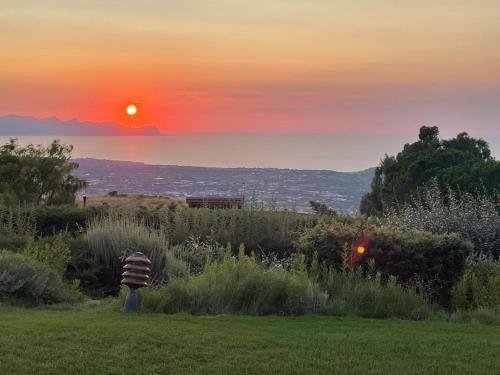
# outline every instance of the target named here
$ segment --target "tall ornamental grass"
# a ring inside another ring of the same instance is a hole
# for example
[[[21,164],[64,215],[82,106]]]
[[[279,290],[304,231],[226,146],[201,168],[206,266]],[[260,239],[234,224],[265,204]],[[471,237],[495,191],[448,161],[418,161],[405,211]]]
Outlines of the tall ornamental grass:
[[[301,214],[291,211],[281,211],[254,209],[233,209],[215,210],[206,208],[194,209],[178,207],[174,210],[162,210],[160,218],[161,228],[172,245],[183,243],[191,237],[196,237],[202,240],[213,241],[225,245],[229,243],[236,244],[244,243],[247,248],[266,253],[275,253],[283,256],[290,255],[294,250],[294,241],[298,233],[307,227],[311,227],[317,220],[317,216]]]
[[[166,313],[175,313],[182,312],[199,314],[297,315],[311,313],[319,313],[324,309],[328,295],[319,288],[318,284],[310,280],[305,272],[296,271],[292,272],[276,267],[267,267],[258,262],[254,257],[246,255],[241,251],[238,257],[233,257],[230,252],[226,252],[221,262],[208,262],[201,274],[187,278],[179,278],[171,280],[167,285],[159,289],[140,290],[139,297],[139,304],[142,311],[162,311]]]
[[[331,297],[326,310],[326,314],[339,315],[350,315],[368,318],[394,318],[410,320],[419,320],[430,319],[436,315],[436,310],[422,293],[418,292],[416,288],[397,284],[396,278],[391,277],[386,281],[382,281],[381,274],[376,272],[373,276],[363,274],[361,269],[339,271],[332,268],[328,272],[327,276],[322,285]]]
[[[18,205],[16,206],[0,206],[0,235],[34,236],[36,229],[36,220],[33,207],[29,206]]]
[[[138,219],[134,217],[120,214],[112,214],[110,215],[96,218],[89,223],[85,238],[95,263],[101,266],[101,277],[106,284],[118,291],[121,277],[123,262],[126,257],[136,252],[143,252],[151,261],[151,277],[153,283],[162,283],[175,276],[185,276],[189,273],[187,265],[172,254],[165,236],[159,231],[146,226]]]
[[[172,279],[168,284],[159,288],[148,288],[139,290],[139,311],[144,312],[152,312],[204,314],[298,315],[305,314],[351,315],[373,318],[394,318],[418,320],[432,318],[435,314],[435,308],[415,289],[402,287],[392,278],[387,282],[382,282],[380,273],[370,276],[359,269],[338,271],[319,264],[316,257],[315,264],[306,269],[304,256],[299,255],[290,263],[267,264],[257,261],[254,256],[245,256],[241,248],[238,258],[233,256],[227,250],[221,262],[207,262],[202,273],[196,276]],[[121,297],[116,300],[113,307],[122,306],[126,292],[124,288]]]

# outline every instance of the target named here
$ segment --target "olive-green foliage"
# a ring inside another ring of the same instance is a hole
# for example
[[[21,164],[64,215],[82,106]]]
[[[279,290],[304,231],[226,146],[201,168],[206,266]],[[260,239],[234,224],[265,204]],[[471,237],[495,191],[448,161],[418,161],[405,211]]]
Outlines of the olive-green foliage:
[[[308,313],[320,313],[326,305],[327,294],[320,290],[319,286],[308,278],[307,272],[301,270],[289,271],[276,267],[265,267],[252,257],[245,256],[241,250],[238,257],[234,257],[228,251],[221,262],[209,262],[201,274],[189,278],[173,279],[164,287],[158,290],[140,291],[140,304],[148,311],[163,311],[167,313],[187,312],[195,314],[239,314],[262,315],[276,314],[283,315],[296,315]]]
[[[493,197],[483,193],[457,193],[450,189],[443,193],[434,180],[429,186],[425,188],[414,198],[413,202],[388,209],[383,221],[385,225],[406,229],[418,229],[428,231],[436,234],[457,233],[463,238],[472,241],[475,251],[492,254],[500,257],[500,196]]]
[[[236,244],[244,243],[247,248],[268,253],[274,252],[282,256],[290,255],[294,249],[293,243],[297,233],[303,229],[312,226],[317,221],[317,217],[310,215],[305,215],[290,211],[272,211],[248,209],[235,209],[213,210],[205,208],[193,209],[179,207],[174,210],[165,210],[161,219],[161,226],[163,231],[173,245],[183,243],[191,237],[199,238],[203,241],[207,240],[226,245],[227,243]]]
[[[21,235],[9,234],[0,234],[0,249],[9,250],[15,252],[19,252],[27,246],[33,240],[32,236]]]
[[[349,315],[376,318],[393,318],[417,320],[428,319],[436,317],[436,310],[425,297],[413,288],[405,288],[397,284],[394,277],[383,283],[380,273],[365,273],[360,269],[336,271],[319,265],[316,257],[307,273],[303,256],[296,257],[291,268],[287,270],[280,264],[264,265],[256,261],[253,257],[243,256],[241,251],[239,258],[232,257],[227,251],[222,262],[209,263],[199,276],[188,278],[171,280],[168,285],[160,288],[152,288],[140,289],[138,295],[138,307],[140,312],[187,312],[195,314],[216,314],[220,313],[262,315],[269,314],[314,314]],[[112,301],[111,308],[117,310],[122,308],[127,291],[123,287],[120,297]]]
[[[216,242],[225,245],[229,243],[236,244],[243,243],[259,252],[280,254],[284,256],[291,254],[294,249],[293,242],[298,232],[305,228],[313,226],[318,220],[318,216],[302,214],[290,211],[283,211],[256,209],[233,209],[215,210],[206,208],[194,209],[183,207],[149,209],[145,208],[124,208],[120,210],[110,208],[105,206],[84,208],[68,205],[61,206],[39,206],[34,209],[34,216],[36,227],[36,235],[41,236],[52,235],[60,231],[64,231],[76,235],[85,230],[88,222],[106,215],[113,215],[118,211],[125,215],[134,217],[151,228],[160,229],[168,239],[170,245],[180,245],[192,238],[197,238],[201,241]],[[332,220],[326,217],[320,220]]]
[[[322,222],[311,228],[306,228],[300,235],[295,243],[296,249],[305,255],[310,262],[314,254],[318,254],[320,262],[325,264],[338,270],[344,268],[346,246],[350,249],[357,241],[362,239],[367,235],[373,233],[376,229],[376,227],[367,223],[362,217],[358,217],[352,222],[339,221],[335,220],[331,222]]]
[[[490,255],[480,254],[474,254],[468,257],[465,270],[461,278],[453,287],[453,303],[456,308],[465,310],[486,308],[487,309],[495,309],[500,317],[500,260],[494,258]]]
[[[184,276],[188,274],[188,267],[184,262],[176,258],[169,250],[169,246],[165,237],[160,231],[147,227],[139,220],[134,217],[116,213],[95,219],[89,223],[85,238],[88,244],[91,255],[95,263],[101,267],[100,273],[103,285],[108,286],[111,290],[118,291],[121,277],[123,262],[126,257],[137,251],[142,252],[152,261],[151,272],[152,282],[161,283],[174,276]]]
[[[69,205],[64,205],[50,206],[44,205],[38,206],[34,209],[34,213],[36,225],[36,234],[39,236],[45,236],[57,234],[58,232],[63,231],[75,235],[80,234],[85,228],[88,222],[94,218],[102,216],[110,209],[106,206],[96,207],[89,207],[85,208],[67,204]]]
[[[0,299],[12,301],[17,301],[29,304],[37,304],[42,303],[46,304],[66,302],[76,302],[79,298],[78,294],[63,283],[62,276],[54,270],[39,262],[27,256],[6,251],[0,251]]]
[[[423,282],[432,298],[444,304],[448,303],[450,296],[450,290],[462,271],[466,257],[471,253],[473,248],[471,243],[463,240],[457,234],[436,235],[426,232],[415,230],[404,231],[381,228],[373,233],[373,240],[367,253],[367,257],[375,260],[377,269],[385,275],[395,275],[399,282],[406,283]]]
[[[34,207],[25,205],[15,205],[13,206],[0,206],[0,235],[23,236],[34,236],[36,229],[36,223]]]
[[[72,203],[78,190],[86,185],[85,181],[71,175],[72,171],[77,168],[78,164],[70,162],[72,146],[64,145],[55,139],[48,147],[29,145],[21,147],[14,138],[5,144],[0,146],[0,200],[6,203],[55,204]]]
[[[63,275],[65,274],[67,266],[71,256],[70,248],[64,235],[61,233],[55,236],[43,238],[38,241],[30,241],[23,251],[24,255],[32,258],[55,270],[58,274]]]
[[[344,270],[338,271],[331,268],[324,279],[320,284],[324,286],[330,296],[329,302],[327,306],[326,313],[334,315],[351,315],[369,318],[395,318],[411,320],[421,320],[436,317],[436,310],[427,300],[425,296],[413,287],[404,287],[396,283],[396,278],[390,277],[385,283],[380,272],[364,274],[360,267],[353,270]]]
[[[482,190],[489,194],[497,194],[500,184],[500,161],[495,160],[492,156],[488,145],[484,140],[472,138],[466,133],[459,133],[455,139],[443,140],[438,139],[439,131],[437,127],[425,127],[420,128],[419,141],[411,144],[406,144],[401,152],[395,157],[386,155],[377,168],[371,186],[371,191],[362,200],[360,206],[360,212],[370,215],[382,215],[388,208],[411,201],[413,195],[424,185],[432,179],[436,179],[441,189],[450,188],[471,193]]]
[[[478,308],[473,310],[468,309],[466,310],[459,309],[451,314],[448,319],[450,322],[461,323],[468,323],[490,325],[500,325],[500,310],[497,308]]]
[[[216,242],[205,240],[207,241],[202,241],[198,238],[192,237],[182,244],[172,246],[170,249],[173,255],[177,258],[182,260],[188,264],[191,274],[196,274],[202,271],[205,265],[208,260],[216,261],[221,260],[224,254],[225,248]]]
[[[320,262],[325,262],[328,267],[332,267],[338,270],[345,266],[345,249],[348,249],[350,255],[357,243],[362,242],[366,243],[367,251],[361,258],[362,263],[374,258],[376,269],[381,272],[384,278],[394,275],[402,283],[423,282],[437,300],[444,302],[448,301],[450,288],[460,275],[463,269],[465,259],[472,249],[472,244],[461,239],[457,234],[436,235],[426,232],[411,230],[402,230],[377,227],[361,222],[355,225],[338,223],[326,224],[320,224],[313,228],[305,230],[297,242],[297,248],[311,260],[313,253],[318,252]]]
[[[33,240],[36,228],[34,211],[33,207],[24,205],[6,206],[0,206],[0,249],[10,250],[16,252],[20,251],[27,246],[28,243]]]

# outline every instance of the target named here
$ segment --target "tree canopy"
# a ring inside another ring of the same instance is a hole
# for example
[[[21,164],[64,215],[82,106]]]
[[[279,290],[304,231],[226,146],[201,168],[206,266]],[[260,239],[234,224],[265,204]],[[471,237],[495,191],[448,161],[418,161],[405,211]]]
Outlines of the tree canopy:
[[[70,161],[72,146],[62,144],[56,140],[47,147],[30,144],[22,148],[14,138],[0,146],[0,202],[7,203],[56,204],[73,203],[77,191],[86,186],[86,182],[70,174],[74,169],[78,168],[78,164]]]
[[[440,140],[438,127],[425,127],[420,128],[419,141],[406,145],[395,157],[386,155],[376,169],[371,185],[371,191],[363,197],[360,206],[360,211],[365,214],[372,215],[379,215],[390,207],[410,201],[420,188],[424,186],[432,180],[436,180],[441,189],[451,188],[458,191],[473,193],[479,191],[489,194],[494,194],[500,190],[500,162],[492,157],[488,143],[481,139],[472,138],[466,133],[460,133],[454,138],[447,140]]]

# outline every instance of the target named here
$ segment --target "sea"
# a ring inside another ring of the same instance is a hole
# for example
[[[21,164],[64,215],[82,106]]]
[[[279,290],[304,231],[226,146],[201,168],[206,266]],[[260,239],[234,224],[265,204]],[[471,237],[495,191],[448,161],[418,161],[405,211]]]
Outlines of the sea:
[[[142,162],[149,164],[214,167],[278,168],[308,170],[358,171],[376,166],[384,155],[398,153],[404,143],[413,141],[413,136],[361,135],[275,134],[261,134],[188,133],[157,136],[27,136],[17,137],[22,145],[31,143],[47,145],[54,139],[60,139],[63,143],[73,145],[73,157]],[[0,142],[5,143],[10,137],[0,137]]]
[[[80,194],[104,194],[114,191],[130,194],[165,195],[176,197],[201,196],[254,196],[264,203],[305,212],[310,212],[310,201],[320,202],[340,211],[355,212],[363,195],[369,191],[374,168],[385,154],[394,155],[401,150],[404,144],[415,140],[410,137],[391,135],[319,135],[311,134],[291,135],[261,134],[188,134],[156,136],[84,136],[60,137],[48,136],[18,137],[19,144],[37,144],[48,145],[55,138],[74,147],[72,155],[81,166],[73,173],[87,180],[88,186]],[[491,143],[493,156],[499,157],[500,139]],[[0,137],[0,143],[8,142],[9,137]]]

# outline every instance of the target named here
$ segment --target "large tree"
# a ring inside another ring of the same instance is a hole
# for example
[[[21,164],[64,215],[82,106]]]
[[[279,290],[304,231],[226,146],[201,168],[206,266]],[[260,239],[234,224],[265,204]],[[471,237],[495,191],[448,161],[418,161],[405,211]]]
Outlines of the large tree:
[[[494,194],[500,190],[500,161],[495,160],[492,156],[488,145],[484,140],[472,138],[466,133],[460,133],[454,138],[447,140],[439,140],[439,128],[423,126],[420,130],[419,141],[411,144],[406,144],[401,152],[396,157],[386,155],[377,168],[371,186],[371,191],[363,197],[360,206],[360,212],[370,215],[379,215],[391,206],[407,202],[424,186],[431,180],[436,180],[439,186],[443,189],[449,188],[464,192],[474,192],[479,191]]]
[[[61,204],[74,202],[76,192],[86,186],[86,182],[72,175],[71,172],[78,167],[78,163],[70,162],[72,146],[62,144],[58,141],[54,141],[47,147],[31,145],[21,147],[14,138],[5,144],[0,146],[0,201],[7,203],[52,204]]]

